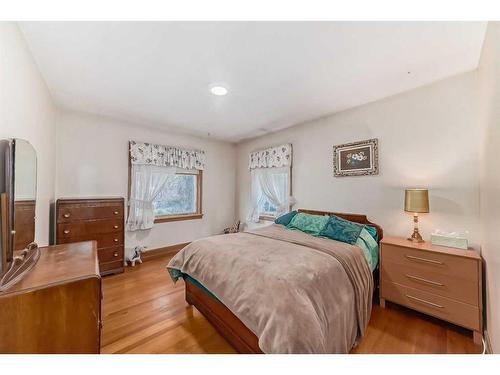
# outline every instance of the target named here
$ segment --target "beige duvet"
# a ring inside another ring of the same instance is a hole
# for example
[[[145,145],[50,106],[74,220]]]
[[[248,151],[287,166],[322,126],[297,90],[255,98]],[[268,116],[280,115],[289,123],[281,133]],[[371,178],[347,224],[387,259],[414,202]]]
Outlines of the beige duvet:
[[[333,240],[317,238],[298,231],[291,231],[280,225],[274,225],[241,233],[209,237],[193,242],[178,253],[167,266],[173,275],[178,274],[175,270],[189,275],[205,286],[247,326],[259,339],[259,346],[264,353],[348,353],[364,333],[370,316],[373,287],[373,276],[360,248]]]

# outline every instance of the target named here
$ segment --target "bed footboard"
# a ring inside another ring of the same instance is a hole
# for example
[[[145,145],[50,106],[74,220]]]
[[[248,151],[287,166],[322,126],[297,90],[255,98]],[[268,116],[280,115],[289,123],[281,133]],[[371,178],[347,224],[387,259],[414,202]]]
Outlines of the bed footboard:
[[[185,298],[187,303],[197,308],[223,337],[240,353],[249,354],[263,354],[258,345],[258,339],[255,334],[246,327],[225,305],[209,296],[207,293],[189,281],[185,280],[186,290]]]

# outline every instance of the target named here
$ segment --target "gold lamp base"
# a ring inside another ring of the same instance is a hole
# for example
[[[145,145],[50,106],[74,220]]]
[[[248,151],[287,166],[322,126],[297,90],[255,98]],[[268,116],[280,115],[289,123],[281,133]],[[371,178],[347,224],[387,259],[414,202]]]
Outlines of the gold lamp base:
[[[417,229],[417,231],[414,231],[412,235],[408,238],[407,239],[407,240],[418,243],[422,243],[425,242],[420,234]]]
[[[416,213],[414,213],[414,229],[413,233],[407,240],[417,243],[421,243],[425,242],[419,232],[418,227],[418,214]]]

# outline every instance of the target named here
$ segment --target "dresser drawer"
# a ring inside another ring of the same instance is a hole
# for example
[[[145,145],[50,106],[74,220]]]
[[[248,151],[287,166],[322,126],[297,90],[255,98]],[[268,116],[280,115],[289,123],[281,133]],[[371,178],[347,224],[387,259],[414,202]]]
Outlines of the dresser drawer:
[[[100,263],[99,267],[101,275],[103,275],[115,272],[123,272],[123,261],[113,261],[115,262]]]
[[[69,204],[67,205],[63,204],[59,205],[57,215],[57,223],[64,223],[81,220],[104,219],[123,218],[124,212],[123,204],[117,203],[101,204],[95,203],[97,204]]]
[[[123,246],[119,246],[117,247],[113,247],[101,249],[98,250],[98,255],[99,263],[115,262],[119,260],[123,262],[124,250]]]
[[[387,244],[382,244],[381,257],[381,263],[388,262],[409,266],[416,271],[427,272],[437,272],[443,275],[450,276],[454,276],[463,279],[472,281],[477,283],[479,270],[478,261],[474,259],[452,255],[391,245]]]
[[[113,220],[100,220],[86,221],[71,223],[63,223],[57,225],[57,238],[62,240],[72,237],[86,236],[88,235],[110,233],[118,233],[123,231],[124,224],[122,219],[117,219]]]
[[[478,307],[474,306],[430,293],[391,282],[382,279],[381,290],[381,296],[386,299],[413,309],[476,331],[480,330],[481,323],[480,316],[480,311]]]
[[[119,232],[113,233],[89,234],[78,236],[73,236],[67,237],[58,235],[58,239],[57,242],[61,244],[64,243],[82,242],[84,241],[95,240],[97,243],[97,247],[98,249],[110,247],[115,246],[123,245],[123,234]]]
[[[453,299],[470,304],[475,306],[479,306],[479,287],[477,279],[473,281],[465,278],[462,275],[458,276],[446,275],[445,273],[432,269],[432,267],[419,267],[414,264],[398,264],[388,260],[385,258],[381,264],[381,277],[386,281],[399,284]]]

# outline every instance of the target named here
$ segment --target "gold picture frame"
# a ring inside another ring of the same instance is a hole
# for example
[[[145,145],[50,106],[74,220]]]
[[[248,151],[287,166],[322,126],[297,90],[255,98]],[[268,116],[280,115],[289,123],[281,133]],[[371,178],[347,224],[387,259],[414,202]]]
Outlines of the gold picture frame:
[[[333,146],[333,171],[335,177],[357,176],[378,175],[379,171],[378,158],[378,138],[349,143]]]

